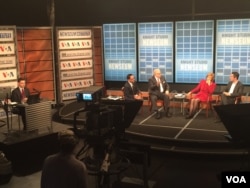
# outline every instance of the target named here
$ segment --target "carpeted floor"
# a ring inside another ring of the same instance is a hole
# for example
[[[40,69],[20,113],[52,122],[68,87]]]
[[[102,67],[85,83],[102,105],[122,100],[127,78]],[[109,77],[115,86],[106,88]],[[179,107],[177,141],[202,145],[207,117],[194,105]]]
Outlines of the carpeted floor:
[[[222,123],[215,123],[216,119],[214,115],[210,114],[208,118],[206,118],[204,111],[199,112],[193,119],[186,120],[177,107],[175,114],[170,118],[163,117],[157,121],[149,111],[148,107],[144,107],[137,115],[130,127],[126,131],[125,135],[132,141],[136,140],[149,145],[152,149],[150,153],[150,163],[148,166],[146,174],[148,182],[149,188],[163,188],[167,187],[172,188],[193,187],[214,188],[221,187],[221,183],[220,178],[221,172],[233,170],[240,171],[249,169],[249,159],[247,153],[242,151],[242,155],[231,156],[226,153],[223,155],[218,155],[216,152],[226,151],[228,149],[233,150],[228,146],[229,142],[223,136],[228,133]],[[15,174],[9,183],[1,186],[16,188],[32,187],[36,188],[40,187],[41,165],[41,159],[34,157],[34,153],[31,149],[32,153],[28,158],[24,155],[20,158],[22,166],[18,171],[25,171],[25,175],[20,176]],[[119,188],[128,187],[141,187],[143,186],[135,186],[142,183],[143,175],[145,172],[140,164],[133,163],[128,169],[122,173],[120,177],[125,186],[119,186]],[[72,127],[72,123],[66,124],[58,123],[62,121],[56,117],[57,121],[53,121],[53,126],[54,132]],[[47,139],[42,141],[45,149],[50,145],[50,150],[55,139]],[[91,184],[89,188],[96,187],[96,180],[89,176]],[[199,155],[198,152],[203,152],[207,155]],[[29,148],[21,148],[19,149],[27,151]],[[34,164],[39,167],[34,170]],[[164,152],[165,149],[173,152]],[[38,148],[38,151],[42,151],[42,148]]]
[[[130,132],[136,132],[153,135],[154,136],[158,136],[167,138],[180,139],[187,139],[201,141],[203,140],[208,141],[227,141],[223,136],[228,133],[222,122],[218,122],[218,119],[216,119],[214,114],[210,114],[207,118],[205,115],[205,111],[203,110],[198,111],[196,115],[191,119],[186,119],[184,115],[179,111],[179,113],[175,113],[171,118],[164,117],[164,113],[162,112],[162,119],[155,119],[154,114],[150,113],[146,106],[144,107],[143,112],[138,113],[133,123],[128,130]]]
[[[148,106],[143,106],[136,116],[131,124],[125,131],[127,136],[131,138],[136,142],[149,144],[153,148],[175,151],[193,152],[204,153],[216,153],[223,154],[228,152],[232,154],[245,152],[245,149],[240,148],[236,146],[225,137],[228,133],[228,132],[222,122],[218,121],[218,119],[214,111],[210,111],[208,117],[206,117],[205,109],[200,109],[195,115],[192,119],[186,119],[184,114],[181,108],[175,107],[176,108],[171,107],[172,117],[170,118],[165,117],[162,108],[162,119],[155,119],[154,113],[150,112]],[[68,116],[67,114],[61,119],[63,119],[69,122],[73,120],[73,114],[70,112]],[[85,120],[84,113],[78,117],[80,120],[79,124],[83,124]],[[72,105],[68,105],[72,107]]]

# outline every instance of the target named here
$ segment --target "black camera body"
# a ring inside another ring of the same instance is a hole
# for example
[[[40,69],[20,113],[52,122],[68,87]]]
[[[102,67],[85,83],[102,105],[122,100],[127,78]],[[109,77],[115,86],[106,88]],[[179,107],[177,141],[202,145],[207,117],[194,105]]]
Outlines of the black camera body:
[[[76,98],[78,102],[82,102],[80,101],[86,102],[95,103],[99,101],[104,95],[104,87],[102,86],[90,86],[83,89],[83,90],[76,93]]]

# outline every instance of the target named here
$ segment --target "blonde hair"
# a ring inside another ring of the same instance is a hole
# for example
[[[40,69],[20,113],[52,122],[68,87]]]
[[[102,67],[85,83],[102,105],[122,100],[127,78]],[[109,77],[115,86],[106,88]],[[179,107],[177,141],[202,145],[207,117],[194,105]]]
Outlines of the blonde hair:
[[[210,72],[206,75],[206,79],[209,75],[210,76],[212,77],[211,81],[214,81],[214,77],[215,77],[214,73]]]

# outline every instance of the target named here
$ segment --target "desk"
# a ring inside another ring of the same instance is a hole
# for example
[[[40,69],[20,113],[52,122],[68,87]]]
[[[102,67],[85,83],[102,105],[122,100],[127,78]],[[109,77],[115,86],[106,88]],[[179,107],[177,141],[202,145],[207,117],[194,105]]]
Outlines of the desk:
[[[6,125],[6,121],[4,120],[6,115],[5,111],[3,111],[5,110],[0,108],[0,127],[2,127]]]
[[[49,101],[44,101],[46,102],[41,102],[29,105],[27,104],[19,104],[15,106],[24,110],[25,110],[26,122],[27,131],[34,130],[41,128],[45,128],[52,129],[51,112],[51,102]]]
[[[173,97],[174,109],[173,107],[174,111],[173,113],[175,114],[175,107],[176,109],[175,104],[176,102],[180,102],[181,112],[184,116],[185,115],[184,108],[184,103],[186,98],[186,94],[181,94],[183,93],[179,94],[175,94]]]

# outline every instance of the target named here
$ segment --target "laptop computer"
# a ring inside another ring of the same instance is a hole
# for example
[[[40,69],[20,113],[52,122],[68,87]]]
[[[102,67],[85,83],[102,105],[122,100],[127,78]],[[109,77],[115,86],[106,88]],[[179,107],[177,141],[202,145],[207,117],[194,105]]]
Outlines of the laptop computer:
[[[214,106],[214,108],[221,120],[227,130],[231,136],[233,142],[240,142],[246,144],[246,143],[250,144],[250,125],[249,127],[250,119],[250,103],[246,104],[238,104],[222,105]]]
[[[30,105],[31,104],[39,103],[40,101],[40,93],[36,93],[38,94],[32,94],[28,96],[27,103],[28,104]]]

